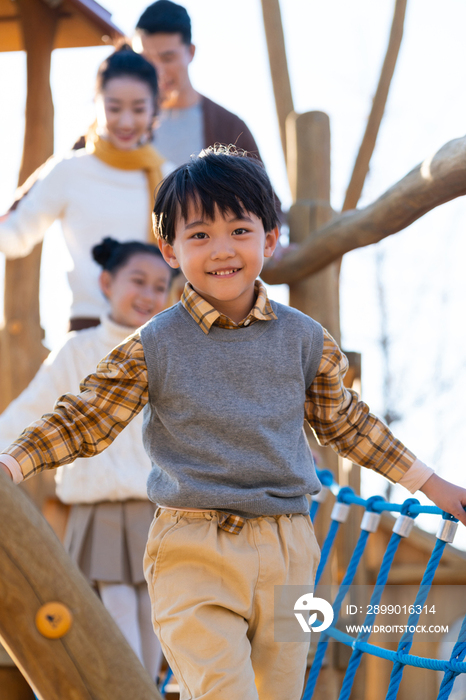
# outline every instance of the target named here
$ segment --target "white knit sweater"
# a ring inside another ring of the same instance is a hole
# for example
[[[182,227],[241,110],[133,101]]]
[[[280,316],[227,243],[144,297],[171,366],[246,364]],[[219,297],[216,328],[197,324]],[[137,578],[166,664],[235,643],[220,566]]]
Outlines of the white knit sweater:
[[[150,222],[149,211],[149,192],[147,178],[143,171],[122,170],[110,166],[83,150],[73,151],[62,158],[51,158],[41,172],[39,179],[13,212],[0,225],[0,250],[8,259],[27,255],[44,236],[46,231],[56,219],[60,220],[65,240],[73,262],[73,269],[67,274],[73,297],[70,317],[98,317],[107,312],[108,308],[98,285],[99,267],[91,258],[91,248],[107,236],[123,241],[134,240],[147,241]],[[164,177],[173,170],[173,165],[166,162],[161,166]]]
[[[105,316],[100,326],[67,335],[65,342],[59,350],[49,355],[30,384],[0,417],[0,452],[16,439],[26,426],[51,410],[59,396],[66,392],[78,393],[80,381],[93,371],[101,358],[135,330],[118,325]],[[78,459],[72,464],[61,467],[56,472],[57,494],[64,503],[89,503],[107,500],[147,499],[146,482],[151,469],[150,461],[142,445],[142,412],[122,431],[109,448],[97,456],[87,459]]]

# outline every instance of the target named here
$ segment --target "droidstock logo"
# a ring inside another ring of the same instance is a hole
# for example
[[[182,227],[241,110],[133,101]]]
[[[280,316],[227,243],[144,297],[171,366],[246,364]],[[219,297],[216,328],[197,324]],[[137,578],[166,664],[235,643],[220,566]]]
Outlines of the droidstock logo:
[[[299,597],[294,606],[294,611],[298,610],[306,612],[309,616],[307,621],[301,611],[294,613],[303,631],[310,634],[312,631],[321,632],[329,628],[333,621],[334,615],[333,609],[329,602],[324,599],[313,596],[313,593],[308,593]],[[317,612],[313,614],[308,614],[312,611],[316,611],[323,613],[324,619],[323,623],[319,621],[317,625],[313,626],[317,621]]]

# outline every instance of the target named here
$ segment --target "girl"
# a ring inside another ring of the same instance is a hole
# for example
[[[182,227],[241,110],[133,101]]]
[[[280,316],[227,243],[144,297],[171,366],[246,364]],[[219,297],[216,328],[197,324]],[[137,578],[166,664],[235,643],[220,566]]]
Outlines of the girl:
[[[113,446],[91,461],[81,458],[57,471],[57,496],[64,502],[72,505],[65,538],[65,547],[92,584],[97,587],[103,603],[154,680],[158,675],[161,659],[160,645],[152,629],[149,596],[143,574],[142,561],[149,528],[156,506],[147,499],[146,482],[151,466],[142,444],[142,413],[118,438]],[[80,382],[111,349],[165,307],[172,273],[156,246],[140,242],[122,243],[108,238],[92,249],[94,259],[102,269],[99,279],[100,288],[110,305],[110,314],[103,316],[99,326],[68,335],[63,346],[48,357],[31,383],[0,417],[0,445],[4,448],[17,436],[24,425],[52,409],[57,397],[68,391],[78,391]]]
[[[71,330],[97,325],[99,317],[107,310],[98,285],[99,267],[89,261],[90,249],[104,237],[110,235],[121,242],[130,238],[141,241],[151,241],[151,212],[155,188],[164,176],[173,169],[148,143],[157,109],[158,90],[156,73],[152,65],[126,44],[101,64],[97,75],[96,98],[97,122],[87,135],[85,148],[72,151],[62,158],[53,157],[30,178],[36,182],[24,198],[19,201],[16,208],[0,220],[0,250],[9,258],[26,256],[41,239],[54,220],[59,219],[74,266],[68,275],[72,293]]]

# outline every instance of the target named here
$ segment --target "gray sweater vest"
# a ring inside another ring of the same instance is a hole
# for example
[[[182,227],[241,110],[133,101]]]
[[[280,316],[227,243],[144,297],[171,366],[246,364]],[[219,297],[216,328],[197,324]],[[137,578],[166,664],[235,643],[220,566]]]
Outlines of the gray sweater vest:
[[[148,495],[153,502],[170,507],[216,509],[250,517],[265,515],[308,512],[308,505],[305,494],[316,494],[320,489],[311,452],[303,429],[305,394],[318,370],[323,348],[323,327],[307,316],[286,306],[272,302],[278,320],[259,321],[240,329],[228,330],[213,326],[207,336],[180,303],[155,317],[140,330],[148,371],[149,401],[144,410],[143,440],[145,448],[152,462],[152,469],[148,481]]]

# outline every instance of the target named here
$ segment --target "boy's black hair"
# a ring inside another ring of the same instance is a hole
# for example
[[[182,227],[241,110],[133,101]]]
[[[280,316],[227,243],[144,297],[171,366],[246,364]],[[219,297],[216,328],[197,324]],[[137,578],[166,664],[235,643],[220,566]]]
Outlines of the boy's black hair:
[[[158,90],[158,86],[157,75],[154,66],[141,55],[137,53],[127,44],[122,44],[119,48],[106,59],[103,62],[99,67],[96,82],[96,90],[97,94],[101,93],[109,81],[114,78],[125,77],[127,76],[144,83],[148,86],[152,94],[154,101],[154,105],[157,106]]]
[[[164,179],[158,190],[153,212],[153,223],[155,236],[172,244],[175,238],[175,224],[179,215],[186,221],[190,202],[200,207],[203,215],[210,220],[214,219],[216,205],[222,214],[229,212],[240,218],[249,212],[261,219],[266,232],[271,231],[279,223],[275,207],[275,197],[270,181],[262,164],[259,160],[248,156],[246,152],[237,150],[234,146],[215,146],[204,150],[197,156],[192,157],[189,162],[179,167]]]
[[[142,14],[136,26],[136,30],[141,30],[150,35],[158,33],[180,34],[183,42],[187,45],[191,45],[191,23],[190,18],[185,8],[169,0],[159,0],[146,8]]]
[[[120,242],[107,236],[101,242],[92,248],[92,257],[103,269],[113,274],[126,265],[133,256],[139,254],[146,254],[155,256],[163,259],[158,246],[140,241],[136,241]]]

